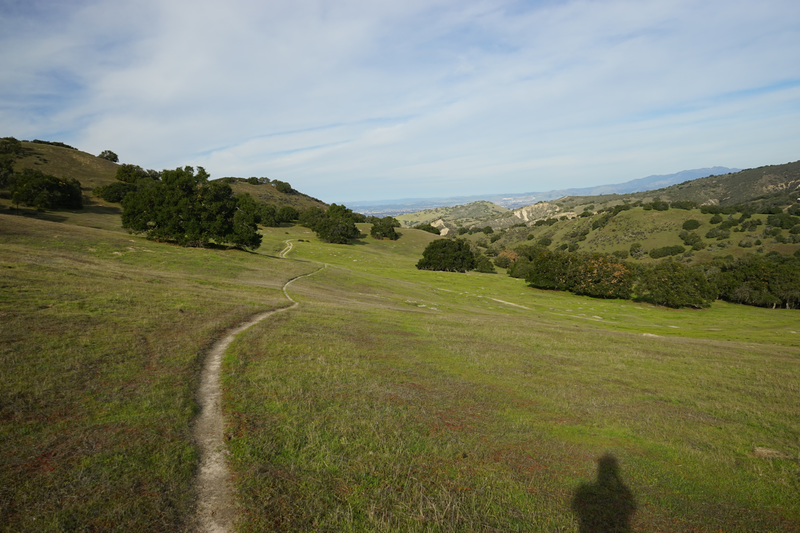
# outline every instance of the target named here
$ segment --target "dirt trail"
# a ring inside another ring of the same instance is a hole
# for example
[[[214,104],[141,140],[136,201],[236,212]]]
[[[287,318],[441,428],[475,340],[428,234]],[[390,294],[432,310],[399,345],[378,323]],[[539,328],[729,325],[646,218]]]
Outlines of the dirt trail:
[[[284,258],[286,258],[286,254],[292,250],[293,246],[290,238],[290,240],[283,241],[285,242],[287,246],[279,253],[279,257]]]
[[[194,429],[194,436],[200,453],[200,466],[195,484],[198,495],[197,513],[195,519],[195,530],[199,532],[220,533],[231,531],[236,515],[234,492],[226,457],[227,453],[223,438],[224,426],[221,405],[221,388],[220,383],[221,365],[224,353],[236,335],[274,314],[300,305],[288,295],[287,288],[295,280],[314,274],[327,266],[323,265],[320,269],[308,274],[291,279],[284,284],[283,292],[292,305],[273,311],[261,313],[228,333],[225,337],[214,344],[206,358],[201,374],[201,382],[198,391],[198,401],[200,409]]]

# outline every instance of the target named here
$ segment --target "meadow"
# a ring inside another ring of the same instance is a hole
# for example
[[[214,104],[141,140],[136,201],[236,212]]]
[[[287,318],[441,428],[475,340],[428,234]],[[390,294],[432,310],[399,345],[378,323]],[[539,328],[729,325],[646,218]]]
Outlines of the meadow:
[[[633,531],[800,531],[800,364],[800,313],[796,310],[772,310],[718,303],[705,310],[672,310],[629,301],[601,300],[533,289],[503,274],[420,272],[413,267],[433,235],[405,228],[399,241],[378,241],[366,236],[351,245],[325,245],[304,227],[267,228],[257,253],[218,249],[183,249],[108,230],[0,213],[0,529],[17,531],[118,530],[176,531],[190,529],[195,498],[191,484],[198,458],[191,437],[198,372],[207,347],[228,329],[257,312],[289,306],[280,288],[288,279],[328,266],[314,275],[295,281],[288,290],[300,306],[273,316],[238,336],[227,352],[223,369],[226,434],[238,497],[240,531],[576,531],[610,512],[629,517]],[[287,260],[277,257],[289,239],[293,245]],[[613,464],[612,492],[604,465]]]

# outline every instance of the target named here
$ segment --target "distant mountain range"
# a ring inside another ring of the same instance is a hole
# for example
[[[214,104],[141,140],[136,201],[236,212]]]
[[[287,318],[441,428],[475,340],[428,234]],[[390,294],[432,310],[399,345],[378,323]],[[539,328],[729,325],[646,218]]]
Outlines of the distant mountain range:
[[[511,209],[522,207],[541,201],[546,201],[568,196],[592,196],[606,194],[624,194],[658,189],[696,179],[714,175],[720,175],[737,172],[741,169],[715,166],[717,167],[687,170],[667,175],[654,175],[618,184],[612,184],[589,187],[554,190],[543,192],[532,192],[513,194],[458,196],[442,198],[417,198],[353,202],[345,203],[349,208],[368,215],[383,216],[391,216],[441,207],[460,205],[483,200]]]

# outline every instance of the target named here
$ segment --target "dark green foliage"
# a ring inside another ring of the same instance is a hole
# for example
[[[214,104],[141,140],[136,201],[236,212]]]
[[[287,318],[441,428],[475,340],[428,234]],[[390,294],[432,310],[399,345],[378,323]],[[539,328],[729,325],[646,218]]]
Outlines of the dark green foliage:
[[[267,227],[279,227],[281,223],[278,216],[277,208],[271,204],[262,203],[258,208],[259,212],[260,224]]]
[[[713,278],[719,288],[720,298],[731,302],[764,307],[778,307],[797,308],[800,304],[800,257],[784,257],[776,253],[770,253],[765,255],[749,254],[737,260],[724,262],[718,260],[713,264],[718,270]]]
[[[800,218],[790,215],[786,213],[777,214],[771,215],[767,217],[767,224],[774,227],[778,227],[784,229],[790,229],[796,225],[800,224]]]
[[[682,226],[683,229],[689,231],[699,228],[701,224],[698,220],[694,219],[689,219],[684,222]]]
[[[468,244],[465,240],[459,239],[452,240],[446,239],[438,239],[433,241],[427,246],[423,252],[423,258],[418,261],[416,268],[423,270],[429,270],[459,272],[464,272],[474,269],[476,265],[475,257]]]
[[[507,272],[510,277],[521,279],[526,279],[533,267],[532,263],[525,256],[521,256],[512,263],[508,268]]]
[[[62,142],[45,141],[37,139],[33,139],[32,143],[39,144],[50,145],[69,149],[73,150],[77,150],[76,148],[66,144]]]
[[[138,180],[150,177],[147,171],[138,165],[128,164],[122,164],[117,168],[116,179],[119,181],[127,183],[136,183]]]
[[[548,237],[543,237],[537,240],[537,245],[544,247],[549,247],[552,243],[552,239]]]
[[[641,243],[636,242],[631,245],[629,250],[631,257],[638,259],[643,257],[647,253],[644,249]]]
[[[536,227],[545,225],[550,226],[551,226],[558,222],[558,218],[550,218],[546,219],[541,219],[537,220],[534,224]],[[590,212],[589,216],[594,216]]]
[[[588,218],[594,216],[594,213],[588,210],[584,210],[580,215],[577,215],[581,218]]]
[[[376,239],[383,239],[396,240],[399,238],[399,234],[395,230],[396,227],[400,227],[400,224],[394,217],[388,216],[381,219],[377,222],[373,223],[370,233],[371,236]]]
[[[431,233],[435,235],[439,235],[440,234],[440,230],[430,224],[421,224],[413,227],[416,229],[424,231]],[[463,229],[465,228],[461,228],[459,229]]]
[[[739,225],[738,220],[732,219],[727,219],[722,222],[718,227],[720,228],[718,229],[729,229]]]
[[[758,226],[763,224],[762,219],[750,219],[752,220],[747,220],[741,223],[741,231],[755,231]]]
[[[671,202],[670,206],[674,209],[678,209],[689,210],[697,208],[698,204],[696,202],[689,200],[681,200],[677,201]]]
[[[325,216],[325,212],[321,208],[312,206],[301,213],[298,218],[298,222],[303,226],[313,230],[317,223],[319,223]]]
[[[59,208],[78,209],[83,208],[80,182],[74,179],[60,178],[45,174],[38,170],[26,168],[21,172],[12,175],[9,179],[12,203],[21,204],[39,209],[55,209]]]
[[[10,188],[13,175],[14,174],[13,167],[15,159],[24,155],[24,150],[20,141],[13,137],[0,138],[0,189]]]
[[[469,233],[469,229],[464,227],[462,227],[458,229],[457,233],[459,236],[462,235]]]
[[[789,233],[795,235],[800,234],[800,224],[794,226],[790,229]]]
[[[277,218],[278,222],[283,223],[289,223],[298,220],[299,216],[299,211],[295,208],[291,206],[285,205],[280,207],[277,211]]]
[[[99,154],[98,157],[116,163],[120,162],[119,161],[117,154],[110,150],[105,150]]]
[[[260,183],[259,179],[256,177],[251,177],[246,180],[249,184],[255,185],[259,185]]]
[[[479,231],[481,231],[485,234],[490,234],[494,233],[494,231],[492,227],[490,226],[486,226]]]
[[[612,213],[606,213],[602,215],[596,219],[592,222],[592,229],[599,229],[604,227],[611,219],[614,215],[612,211]]]
[[[685,248],[680,245],[674,245],[650,250],[649,254],[651,258],[655,259],[665,257],[677,255],[685,252]]]
[[[293,191],[289,183],[277,180],[275,180],[271,183],[273,183],[277,191],[283,193],[287,194],[291,194]]]
[[[579,249],[579,247],[578,243],[570,243],[567,249],[569,252],[573,252]]]
[[[238,247],[257,249],[261,241],[256,225],[260,218],[254,201],[248,196],[234,197],[229,184],[218,181],[208,182],[208,175],[201,166],[196,173],[191,166],[163,172],[163,181],[142,182],[135,192],[127,194],[122,202],[123,209],[122,222],[124,227],[135,233],[145,233],[148,239],[172,242],[186,246],[204,246],[213,241],[219,244],[231,244]]]
[[[659,305],[676,308],[683,307],[692,307],[697,308],[708,307],[717,297],[718,292],[716,286],[708,281],[702,271],[674,261],[670,261],[651,265],[642,265],[639,282],[636,287],[638,298]]]
[[[710,239],[715,238],[718,240],[722,240],[726,239],[730,237],[730,230],[723,228],[716,227],[709,230],[704,237]]]
[[[474,270],[481,273],[496,273],[496,270],[490,259],[486,256],[482,254],[477,256]]]
[[[716,213],[710,220],[709,222],[712,224],[718,224],[722,222],[723,218],[720,213]]]
[[[92,190],[93,194],[108,202],[116,203],[120,203],[128,193],[136,190],[137,186],[132,183],[116,182],[104,186],[98,187]]]
[[[683,241],[686,246],[689,246],[696,250],[702,249],[699,247],[704,244],[702,240],[701,236],[693,232],[683,231],[678,235]]]
[[[627,259],[629,256],[629,252],[626,250],[618,250],[613,252],[612,251],[612,255],[617,258],[621,260]]]
[[[490,237],[490,243],[494,243],[496,242],[502,238],[502,234],[495,234]]]
[[[535,234],[531,233],[527,235],[526,240],[533,240],[535,238]]]
[[[331,243],[345,244],[361,236],[360,232],[355,225],[355,221],[366,220],[365,216],[356,213],[342,205],[332,204],[325,212],[315,206],[308,209],[299,215],[300,224],[313,230],[321,240]]]

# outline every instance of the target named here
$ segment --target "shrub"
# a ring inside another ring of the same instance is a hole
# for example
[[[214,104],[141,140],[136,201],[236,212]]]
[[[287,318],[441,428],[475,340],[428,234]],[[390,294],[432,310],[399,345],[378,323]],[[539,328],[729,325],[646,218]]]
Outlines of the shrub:
[[[674,245],[650,250],[649,254],[651,258],[655,259],[665,257],[677,255],[681,254],[685,252],[685,247],[678,245]]]
[[[694,219],[689,219],[684,222],[682,226],[682,229],[689,231],[699,228],[701,224],[698,220]]]
[[[548,237],[543,237],[537,240],[537,245],[541,246],[546,247],[550,246],[552,243],[552,239]]]
[[[722,222],[723,221],[723,217],[718,213],[717,213],[708,221],[712,224],[718,224]]]
[[[440,235],[440,230],[430,224],[421,224],[413,227],[416,229],[424,231],[431,233],[435,235]]]
[[[709,230],[704,237],[710,239],[715,238],[718,240],[726,239],[730,237],[730,231],[727,229],[716,227]]]
[[[641,243],[636,242],[631,245],[629,250],[631,257],[638,259],[643,257],[647,253],[644,249]]]

